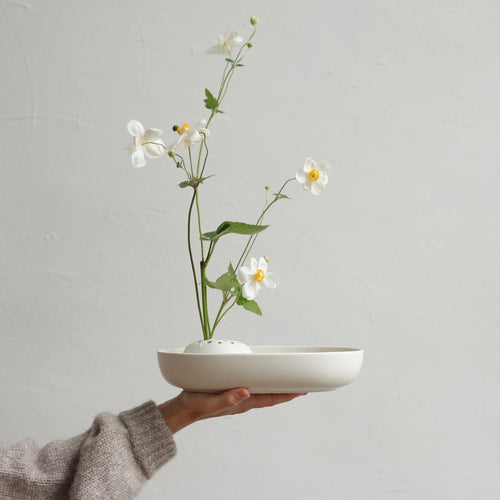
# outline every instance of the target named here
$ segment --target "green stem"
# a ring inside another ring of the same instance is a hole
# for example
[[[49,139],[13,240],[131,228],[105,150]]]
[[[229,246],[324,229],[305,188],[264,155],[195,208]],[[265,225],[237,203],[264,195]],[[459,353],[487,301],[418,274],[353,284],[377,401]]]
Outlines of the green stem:
[[[215,319],[212,331],[210,325],[208,308],[206,268],[215,248],[215,244],[211,242],[205,258],[204,249],[204,243],[202,239],[201,213],[197,185],[193,185],[193,196],[189,207],[188,216],[188,247],[189,255],[195,287],[197,305],[204,338],[206,340],[211,338],[216,327],[225,315],[236,304],[236,298],[229,307],[224,310],[228,300],[227,294],[224,295],[223,301]],[[220,105],[226,95],[233,73],[240,63],[249,48],[249,43],[255,34],[256,26],[245,44],[239,50],[232,63],[226,63],[217,95],[217,100]],[[198,289],[198,281],[194,261],[191,243],[191,223],[193,207],[196,202],[198,230],[200,239],[200,244],[201,258],[200,262],[201,288],[201,303],[200,300],[200,293]],[[206,137],[203,137],[200,145],[196,167],[196,178],[201,178],[205,169],[208,155],[208,149],[206,145]],[[188,148],[190,173],[187,169],[183,159],[181,166],[186,173],[189,180],[193,183],[194,177],[194,172],[191,148]],[[206,129],[217,112],[217,108],[213,109],[207,121]],[[201,168],[202,151],[204,147],[206,152],[202,167]],[[264,214],[272,203],[264,209],[259,220],[261,220]],[[250,243],[250,239],[245,248],[245,251]]]
[[[234,300],[226,310],[220,315],[220,311],[221,311],[223,306],[221,305],[218,316],[216,322],[214,322],[214,325],[212,331],[212,336],[215,329],[216,327],[222,320],[232,307],[236,304],[237,300],[237,296]]]
[[[287,184],[295,179],[290,177],[282,186],[278,192],[274,194],[274,199],[268,203],[267,190],[266,193],[266,202],[262,212],[257,220],[256,225],[262,224],[264,216],[271,206],[279,200],[282,193]],[[218,325],[229,311],[237,302],[237,296],[234,300],[224,311],[224,308],[228,302],[227,294],[224,294],[222,302],[213,325],[212,330],[212,335]],[[255,234],[250,236],[235,269],[237,269],[240,265],[248,256],[259,234]]]
[[[254,26],[253,32],[244,44],[240,48],[238,52],[233,60],[233,63],[227,63],[225,68],[223,74],[221,82],[217,96],[217,100],[220,106],[226,94],[229,83],[231,81],[232,75],[234,71],[238,66],[248,51],[248,44],[252,39],[256,32],[256,27]],[[207,128],[217,112],[217,108],[213,109],[207,122]],[[242,53],[244,49],[246,49],[245,53]]]
[[[208,299],[207,290],[208,286],[207,284],[206,269],[214,251],[215,247],[215,242],[211,241],[208,249],[206,258],[205,258],[200,261],[201,280],[201,294],[202,304],[203,326],[203,332],[205,341],[213,337],[213,329],[211,329],[208,307]]]
[[[201,214],[198,191],[196,188],[196,202],[197,218],[198,230],[200,241],[200,250],[201,260],[204,260],[204,245],[203,241],[201,237],[202,235]]]
[[[211,338],[210,325],[208,309],[207,292],[206,261],[200,261],[201,279],[201,292],[202,296],[203,316],[203,331],[204,339],[207,340]]]
[[[192,159],[191,147],[188,148],[189,160],[191,174],[194,178],[194,175]]]
[[[196,198],[197,192],[197,188],[193,188],[194,192],[191,200],[188,212],[187,238],[188,242],[188,249],[190,261],[195,288],[197,305],[200,321],[203,332],[204,332],[204,320],[202,314],[198,286],[198,281],[194,261],[191,243],[191,225],[192,211],[194,203]]]
[[[215,319],[213,324],[212,331],[212,336],[215,329],[216,327],[220,321],[220,317],[223,310],[228,301],[228,299],[227,292],[223,292],[223,298]]]
[[[263,222],[264,216],[271,206],[279,200],[283,190],[289,182],[295,180],[295,178],[290,178],[284,183],[280,189],[275,195],[274,199],[266,205],[262,212],[257,220],[256,225],[259,225]],[[241,255],[235,268],[236,269],[246,260],[259,234],[260,233],[254,234],[256,235],[251,235],[248,239],[245,247]]]

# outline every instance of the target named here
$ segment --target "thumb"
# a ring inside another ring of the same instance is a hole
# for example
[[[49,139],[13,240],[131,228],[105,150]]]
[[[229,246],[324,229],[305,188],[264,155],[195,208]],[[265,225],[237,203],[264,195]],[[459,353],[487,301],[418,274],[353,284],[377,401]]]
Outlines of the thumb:
[[[229,390],[217,395],[212,399],[211,403],[213,406],[213,412],[216,413],[231,409],[236,406],[241,402],[249,398],[250,394],[249,390],[245,388],[238,388]]]

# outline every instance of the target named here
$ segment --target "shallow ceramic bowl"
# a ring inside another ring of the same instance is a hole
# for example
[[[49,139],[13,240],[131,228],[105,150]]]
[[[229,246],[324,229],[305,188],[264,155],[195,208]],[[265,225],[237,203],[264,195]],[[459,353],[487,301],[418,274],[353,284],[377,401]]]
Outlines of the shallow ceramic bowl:
[[[217,392],[236,387],[247,387],[253,393],[288,393],[330,391],[352,382],[360,372],[363,360],[363,351],[357,348],[302,346],[251,346],[252,353],[242,354],[183,353],[183,348],[158,350],[158,360],[162,375],[172,385],[189,391],[208,392]]]

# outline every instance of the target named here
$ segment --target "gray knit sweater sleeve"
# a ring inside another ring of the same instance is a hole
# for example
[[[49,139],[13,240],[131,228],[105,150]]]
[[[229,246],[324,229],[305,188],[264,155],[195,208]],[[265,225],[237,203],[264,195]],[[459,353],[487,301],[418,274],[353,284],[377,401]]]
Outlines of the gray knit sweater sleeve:
[[[52,442],[40,449],[33,440],[25,440],[9,448],[4,448],[0,443],[0,499],[129,499],[135,497],[146,480],[175,455],[176,449],[172,434],[154,403],[150,401],[138,407],[115,416],[108,413],[99,414],[87,432],[67,440]]]

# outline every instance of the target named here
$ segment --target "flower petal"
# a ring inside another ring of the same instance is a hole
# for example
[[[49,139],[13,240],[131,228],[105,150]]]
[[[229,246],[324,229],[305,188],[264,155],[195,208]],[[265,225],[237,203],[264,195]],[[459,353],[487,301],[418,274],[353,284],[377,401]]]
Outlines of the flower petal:
[[[160,143],[150,144],[144,144],[143,147],[146,157],[151,158],[157,158],[162,156],[165,150],[164,148],[159,145],[161,142],[160,140]]]
[[[325,174],[328,172],[331,167],[330,163],[324,160],[322,160],[318,162],[317,163],[316,167],[320,174]]]
[[[265,274],[267,271],[267,262],[264,257],[260,257],[258,262],[258,266],[257,269],[261,269]]]
[[[303,189],[307,191],[309,191],[311,189],[311,185],[312,183],[308,177],[305,182],[303,184]]]
[[[132,155],[137,148],[136,148],[134,144],[130,144],[124,148],[124,150],[127,154]]]
[[[315,195],[319,195],[324,191],[325,187],[325,185],[324,184],[317,181],[312,183],[311,184],[311,193]]]
[[[189,138],[193,145],[200,141],[202,138],[201,134],[199,132],[197,129],[195,129],[189,134]]]
[[[208,137],[211,133],[209,129],[205,128],[206,123],[207,125],[207,121],[206,119],[202,119],[201,121],[196,124],[195,128],[199,133],[204,135],[204,136]]]
[[[179,136],[179,137],[175,142],[166,147],[167,152],[173,151],[174,153],[179,146],[182,140],[182,136]]]
[[[188,131],[181,135],[181,143],[182,147],[187,148],[188,148],[194,145],[201,140],[201,136],[197,129],[189,129]]]
[[[252,257],[250,260],[250,267],[253,274],[255,274],[258,268],[257,260],[256,259]]]
[[[242,289],[242,293],[243,297],[249,300],[253,300],[257,295],[261,287],[260,283],[254,280],[249,280],[243,285]]]
[[[225,50],[223,47],[222,50],[220,45],[215,45],[207,49],[206,53],[208,54],[212,54],[221,55],[219,54],[225,55]]]
[[[266,272],[263,282],[266,287],[270,289],[275,289],[279,283],[279,277],[276,273],[268,272],[267,274]]]
[[[234,31],[229,34],[230,35],[225,35],[226,40],[232,45],[236,45],[241,43],[243,40],[241,36],[239,35],[238,31]]]
[[[300,167],[298,171],[296,173],[296,178],[299,183],[304,184],[308,179],[308,174],[304,171],[303,167]]]
[[[140,168],[145,166],[147,162],[146,161],[143,149],[139,149],[135,151],[134,151],[131,156],[131,160],[134,167]]]
[[[237,269],[236,274],[238,281],[242,284],[252,279],[254,274],[255,274],[255,271],[246,266],[242,266]]]
[[[308,173],[313,169],[317,167],[316,162],[309,157],[308,156],[305,160],[302,168],[305,173]]]
[[[233,46],[240,44],[243,40],[237,31],[229,33],[225,33],[224,35],[219,35],[217,41],[217,45],[210,47],[207,51],[207,53],[214,54],[221,54],[227,57],[231,56],[231,50]]]
[[[139,121],[135,120],[131,120],[127,125],[127,129],[129,133],[133,136],[142,136],[144,133],[144,128],[142,124]]]
[[[160,129],[156,129],[152,128],[154,129],[147,129],[144,133],[144,140],[147,141],[153,141],[158,142],[157,140],[161,138],[163,135],[163,131]]]

